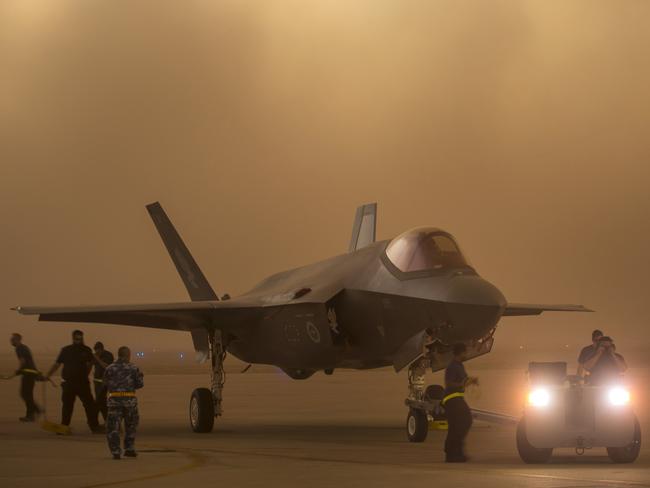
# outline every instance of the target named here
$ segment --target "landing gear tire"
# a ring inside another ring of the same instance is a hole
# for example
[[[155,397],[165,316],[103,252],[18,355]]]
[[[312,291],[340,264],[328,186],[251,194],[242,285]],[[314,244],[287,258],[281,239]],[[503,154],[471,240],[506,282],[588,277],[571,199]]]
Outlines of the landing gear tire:
[[[635,416],[634,438],[632,442],[626,446],[622,447],[607,447],[607,454],[614,463],[631,463],[635,461],[640,453],[641,443],[641,431],[638,419]]]
[[[525,418],[518,423],[516,437],[518,451],[521,458],[525,463],[532,464],[540,464],[547,463],[552,456],[553,448],[537,448],[531,445],[527,438]]]
[[[411,442],[422,442],[426,439],[428,432],[428,420],[426,412],[422,410],[411,408],[407,416],[406,423],[406,428],[408,440]]]
[[[193,391],[191,396],[189,409],[190,423],[192,430],[197,433],[208,433],[212,431],[214,423],[215,415],[213,398],[210,389],[204,388],[198,388]]]

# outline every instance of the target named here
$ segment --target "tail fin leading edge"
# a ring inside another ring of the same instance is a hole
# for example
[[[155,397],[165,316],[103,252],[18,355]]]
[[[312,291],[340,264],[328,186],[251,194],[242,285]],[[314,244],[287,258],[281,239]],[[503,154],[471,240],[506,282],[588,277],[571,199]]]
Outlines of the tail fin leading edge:
[[[164,211],[161,205],[157,202],[145,206],[148,211],[173,262],[185,286],[192,301],[218,300],[218,298],[178,233]]]
[[[369,203],[361,206],[357,208],[352,231],[352,235],[349,247],[349,253],[367,246],[375,242],[376,234],[376,225],[377,203]]]

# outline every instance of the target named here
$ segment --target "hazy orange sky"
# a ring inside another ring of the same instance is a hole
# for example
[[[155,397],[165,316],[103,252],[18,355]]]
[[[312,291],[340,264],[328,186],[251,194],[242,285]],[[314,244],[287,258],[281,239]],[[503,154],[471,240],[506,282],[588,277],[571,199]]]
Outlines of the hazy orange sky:
[[[540,317],[503,319],[496,337],[501,344],[580,344],[595,326],[603,327],[624,347],[649,344],[650,236],[650,2],[644,0],[578,1],[340,0],[224,1],[4,0],[0,5],[0,265],[0,331],[21,331],[34,350],[55,350],[69,340],[70,326],[38,323],[9,311],[10,306],[181,301],[187,295],[143,206],[160,199],[217,292],[241,293],[267,274],[346,251],[355,206],[370,201],[379,201],[378,239],[386,239],[416,225],[436,225],[454,234],[478,272],[498,286],[510,301],[580,303],[598,310],[596,314],[550,314]],[[188,334],[96,325],[85,327],[89,342],[101,337],[114,349],[118,342],[164,348],[191,347]]]

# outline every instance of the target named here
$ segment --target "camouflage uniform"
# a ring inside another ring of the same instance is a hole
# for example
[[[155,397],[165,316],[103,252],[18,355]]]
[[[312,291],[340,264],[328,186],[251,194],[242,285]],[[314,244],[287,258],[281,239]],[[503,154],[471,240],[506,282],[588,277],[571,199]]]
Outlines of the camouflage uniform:
[[[110,451],[114,455],[121,455],[119,430],[121,421],[124,420],[124,451],[129,452],[134,452],[134,442],[139,418],[137,404],[137,398],[133,396],[115,396],[110,394],[116,392],[129,392],[134,394],[135,390],[144,387],[143,375],[135,365],[127,362],[119,357],[117,361],[107,367],[104,374],[103,380],[106,390],[110,395],[107,401],[108,413],[106,423],[107,438]]]

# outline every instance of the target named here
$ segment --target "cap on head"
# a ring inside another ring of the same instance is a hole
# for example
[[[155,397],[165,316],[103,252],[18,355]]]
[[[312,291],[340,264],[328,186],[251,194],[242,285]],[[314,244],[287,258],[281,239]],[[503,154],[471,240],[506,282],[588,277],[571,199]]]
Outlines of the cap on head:
[[[121,346],[118,350],[118,357],[124,359],[129,357],[130,355],[130,349],[126,346]]]
[[[12,333],[11,338],[19,341],[22,340],[22,335],[18,333]]]
[[[458,356],[465,353],[467,350],[467,346],[463,343],[457,343],[452,346],[452,352],[454,356]]]
[[[597,329],[592,332],[592,341],[596,341],[603,337],[604,335],[602,331],[598,329]]]
[[[93,350],[104,350],[104,346],[102,342],[98,341],[94,344]]]

